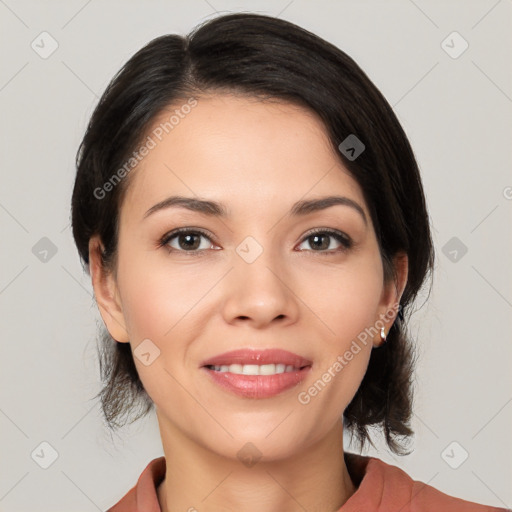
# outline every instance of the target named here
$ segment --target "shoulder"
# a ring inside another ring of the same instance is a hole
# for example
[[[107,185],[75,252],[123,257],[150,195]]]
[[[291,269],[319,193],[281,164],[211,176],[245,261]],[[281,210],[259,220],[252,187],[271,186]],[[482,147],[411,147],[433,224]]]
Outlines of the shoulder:
[[[157,487],[164,478],[166,469],[165,457],[161,456],[152,460],[146,467],[141,474],[136,484],[114,505],[105,512],[161,512],[157,496]]]
[[[435,510],[441,510],[445,512],[503,512],[508,509],[492,507],[471,502],[448,495],[425,483],[414,480],[400,468],[373,457],[366,457],[346,452],[345,457],[348,470],[358,489],[339,510],[339,512],[354,512],[362,510],[382,511],[391,512],[395,511],[408,512],[425,512]]]

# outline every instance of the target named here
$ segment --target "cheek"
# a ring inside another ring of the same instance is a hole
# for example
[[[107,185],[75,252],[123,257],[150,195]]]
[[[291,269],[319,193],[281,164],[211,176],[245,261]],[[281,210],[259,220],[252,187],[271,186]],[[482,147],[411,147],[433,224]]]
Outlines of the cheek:
[[[356,393],[365,374],[373,347],[373,340],[376,336],[375,323],[379,318],[378,309],[383,289],[383,277],[380,259],[373,255],[363,258],[354,258],[350,264],[336,269],[327,265],[304,283],[304,296],[309,296],[308,304],[321,320],[321,324],[329,327],[321,330],[327,334],[317,339],[319,351],[319,362],[310,386],[302,390],[303,394],[299,398],[299,402],[310,411],[316,411],[328,425],[341,415]]]
[[[125,257],[123,261],[119,261],[118,274],[118,281],[122,299],[123,312],[130,340],[136,343],[140,339],[147,338],[164,341],[172,334],[175,326],[179,329],[182,322],[198,303],[204,294],[213,284],[215,280],[215,274],[201,273],[202,277],[199,281],[193,265],[172,266],[165,263],[165,258],[159,258],[151,260],[142,256]]]
[[[148,394],[157,406],[171,402],[178,410],[185,411],[188,398],[179,385],[183,378],[176,369],[180,370],[186,362],[188,344],[187,337],[189,322],[194,316],[194,309],[201,297],[212,284],[203,280],[197,281],[197,272],[188,266],[172,267],[159,259],[157,263],[140,254],[125,257],[118,265],[118,283],[122,298],[123,313],[138,374]],[[144,351],[150,353],[151,362],[147,365],[137,357],[139,344],[148,338],[156,347],[147,342]]]
[[[302,276],[309,276],[303,282],[301,295],[306,303],[325,327],[330,334],[326,339],[330,339],[337,350],[343,350],[345,345],[367,328],[372,327],[378,318],[378,309],[383,290],[383,278],[381,261],[372,254],[362,257],[355,257],[345,265],[341,265],[337,268],[333,266],[319,266],[315,272],[303,272]]]

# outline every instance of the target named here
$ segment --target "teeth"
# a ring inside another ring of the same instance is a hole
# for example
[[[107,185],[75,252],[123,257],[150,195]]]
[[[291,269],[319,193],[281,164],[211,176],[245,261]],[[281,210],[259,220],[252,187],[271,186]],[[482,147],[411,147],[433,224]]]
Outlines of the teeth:
[[[279,364],[267,364],[263,365],[249,364],[244,365],[238,364],[231,364],[233,365],[210,366],[211,369],[220,372],[228,372],[236,374],[249,375],[271,375],[289,372],[299,371],[301,368],[296,368],[291,365]]]

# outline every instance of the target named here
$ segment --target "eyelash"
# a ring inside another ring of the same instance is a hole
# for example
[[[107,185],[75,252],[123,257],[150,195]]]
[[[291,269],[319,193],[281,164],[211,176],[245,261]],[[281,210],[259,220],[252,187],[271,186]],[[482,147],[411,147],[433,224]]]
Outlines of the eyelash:
[[[214,244],[211,235],[201,229],[185,228],[179,228],[164,235],[158,242],[158,246],[167,249],[169,253],[186,253],[192,256],[199,256],[206,250],[193,250],[189,251],[172,248],[168,246],[169,242],[181,234],[187,234],[202,235]],[[300,245],[309,238],[315,235],[320,234],[331,236],[343,246],[337,249],[314,251],[316,250],[308,250],[311,252],[327,255],[339,252],[344,252],[352,248],[353,244],[352,240],[346,235],[339,231],[326,228],[317,228],[305,235],[301,241]]]

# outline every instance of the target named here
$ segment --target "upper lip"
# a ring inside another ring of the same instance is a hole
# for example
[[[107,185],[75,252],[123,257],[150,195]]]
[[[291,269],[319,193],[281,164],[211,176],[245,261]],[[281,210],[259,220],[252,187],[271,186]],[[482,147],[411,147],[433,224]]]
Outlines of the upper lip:
[[[266,349],[262,350],[250,349],[239,349],[217,355],[202,362],[200,366],[218,366],[236,364],[257,364],[261,365],[266,364],[277,364],[281,363],[286,365],[290,365],[296,368],[313,365],[311,361],[297,354],[281,349]]]

